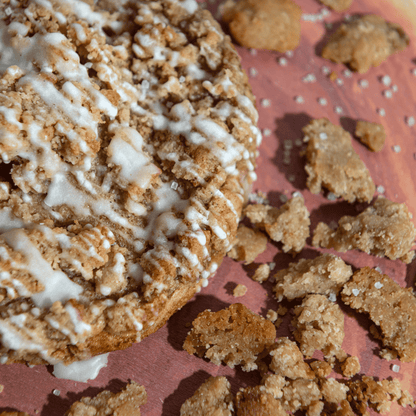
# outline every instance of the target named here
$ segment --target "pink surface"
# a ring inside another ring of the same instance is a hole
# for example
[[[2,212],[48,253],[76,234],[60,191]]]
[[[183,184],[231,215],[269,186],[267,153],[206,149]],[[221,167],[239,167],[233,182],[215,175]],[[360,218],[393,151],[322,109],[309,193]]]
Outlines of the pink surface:
[[[385,1],[356,0],[349,13],[377,13],[393,21],[400,22],[411,36],[412,44],[406,51],[391,57],[389,61],[363,75],[354,74],[350,79],[343,75],[344,67],[325,61],[316,55],[315,50],[319,51],[326,33],[323,23],[302,22],[302,43],[291,57],[268,51],[249,51],[243,48],[238,48],[245,69],[250,73],[258,72],[250,78],[257,101],[260,115],[259,124],[265,133],[258,160],[258,179],[254,188],[267,194],[272,205],[281,206],[281,194],[288,196],[295,190],[301,191],[311,213],[312,231],[319,221],[336,221],[343,215],[356,213],[364,208],[365,204],[351,205],[341,201],[329,201],[321,195],[312,195],[305,187],[306,176],[298,147],[293,143],[290,166],[283,164],[283,141],[301,139],[301,128],[312,118],[325,117],[351,131],[354,124],[351,120],[359,118],[382,123],[387,131],[386,147],[378,154],[371,153],[355,140],[353,145],[368,167],[376,184],[385,187],[385,196],[394,201],[407,203],[411,212],[416,213],[416,182],[414,172],[416,164],[416,127],[408,127],[404,117],[416,115],[416,78],[411,72],[416,66],[413,62],[416,38],[410,23]],[[108,365],[93,382],[79,383],[53,378],[48,367],[29,368],[23,365],[0,366],[0,384],[4,385],[4,390],[0,395],[0,411],[14,409],[44,416],[51,415],[62,416],[73,402],[86,395],[94,395],[106,388],[117,392],[129,380],[134,380],[146,387],[149,402],[142,408],[142,414],[148,416],[162,416],[178,415],[181,404],[196,390],[209,375],[227,375],[235,392],[241,387],[258,384],[260,380],[258,372],[245,373],[239,368],[232,370],[224,366],[216,366],[205,360],[187,354],[181,347],[189,329],[184,326],[207,308],[215,311],[236,302],[241,302],[257,313],[265,314],[269,308],[277,309],[277,301],[272,297],[272,283],[261,285],[250,278],[257,265],[263,262],[276,261],[276,271],[286,267],[293,258],[282,252],[280,244],[269,244],[267,251],[256,259],[256,264],[245,266],[226,258],[215,277],[208,286],[171,319],[160,331],[127,350],[110,354]],[[343,347],[350,354],[359,356],[364,374],[380,377],[396,376],[412,394],[416,395],[416,368],[413,363],[387,362],[376,355],[380,345],[368,333],[370,321],[343,305],[346,335]],[[416,270],[416,261],[407,266],[400,262],[376,258],[355,251],[340,256],[355,267],[376,266],[403,286],[412,286]],[[388,74],[399,88],[391,99],[384,97],[381,92],[387,88],[380,81],[380,77]],[[313,0],[296,0],[305,13],[317,13],[322,7]],[[323,64],[336,71],[345,84],[340,86],[329,80],[321,71]],[[237,283],[245,284],[249,290],[245,296],[237,299],[231,295]],[[414,411],[393,405],[391,415],[411,415]],[[277,334],[289,336],[289,313]],[[313,257],[318,253],[308,245],[298,258]],[[312,72],[317,78],[317,83],[304,83],[301,78]],[[325,21],[339,21],[343,15],[332,13]],[[357,83],[363,79],[369,80],[369,87],[364,89]],[[278,60],[283,55],[287,60],[287,66],[279,65]],[[384,108],[387,116],[381,117],[376,113],[378,108]],[[321,106],[317,100],[322,97],[328,101],[327,106]],[[335,105],[343,108],[341,118],[334,110]],[[391,370],[392,364],[400,365],[399,374]],[[302,95],[304,104],[298,104],[293,98]],[[398,144],[402,150],[397,153],[391,148]],[[54,389],[60,390],[60,397],[52,393]],[[264,106],[264,99],[270,100],[270,106]]]

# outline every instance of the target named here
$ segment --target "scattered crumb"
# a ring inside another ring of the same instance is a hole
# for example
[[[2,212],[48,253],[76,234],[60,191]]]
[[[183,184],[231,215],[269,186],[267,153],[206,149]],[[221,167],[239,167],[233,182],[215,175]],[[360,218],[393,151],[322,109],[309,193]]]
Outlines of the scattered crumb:
[[[361,120],[357,122],[355,132],[355,136],[358,137],[361,142],[368,147],[371,151],[376,152],[381,151],[384,145],[386,137],[385,129],[381,124],[373,123]]]
[[[306,207],[302,196],[296,196],[285,203],[280,209],[266,205],[248,205],[244,212],[251,222],[262,229],[264,229],[273,241],[282,242],[284,252],[292,252],[297,253],[301,251],[306,244],[306,240],[309,236],[309,226],[310,224],[309,213]]]
[[[339,220],[337,229],[333,231],[329,226],[320,222],[314,232],[312,243],[313,247],[318,247],[333,248],[340,252],[345,252],[349,250],[356,249],[378,256],[385,256],[392,260],[400,259],[405,263],[410,263],[414,256],[414,251],[411,251],[416,235],[416,230],[411,220],[412,216],[409,212],[405,204],[399,204],[391,201],[383,197],[379,197],[374,204],[355,217],[349,216],[344,216]]]
[[[186,322],[185,325],[186,328],[192,327],[190,326],[192,325],[191,322]]]
[[[312,193],[317,194],[321,192],[322,188],[326,188],[338,197],[342,197],[349,202],[371,202],[375,191],[375,186],[368,170],[358,155],[352,147],[350,134],[341,127],[332,124],[326,119],[318,119],[310,121],[310,124],[303,128],[303,132],[309,139],[306,151],[307,162],[305,168],[308,175],[307,181],[307,185]],[[323,132],[326,136],[321,136]]]
[[[236,415],[241,416],[261,415],[262,416],[287,416],[286,412],[283,408],[281,401],[276,399],[272,394],[262,389],[262,386],[257,386],[253,387],[249,387],[242,389],[236,394],[235,401],[235,405]]]
[[[285,307],[281,305],[279,305],[279,307],[277,311],[277,312],[280,316],[284,316],[287,312],[289,310]]]
[[[241,45],[250,48],[267,49],[282,52],[295,49],[299,45],[300,37],[300,20],[302,12],[300,7],[292,0],[243,0],[236,2],[229,0],[223,5],[223,21],[229,25],[230,32],[236,41]]]
[[[404,50],[407,46],[409,42],[409,38],[400,26],[396,24],[387,22],[382,17],[375,15],[363,15],[365,16],[355,17],[348,23],[344,23],[340,27],[330,38],[322,53],[323,57],[337,63],[342,63],[350,65],[351,69],[360,73],[365,73],[373,66],[378,66],[392,54]]]
[[[349,389],[345,384],[343,384],[332,378],[330,379],[324,379],[321,384],[320,389],[324,399],[328,403],[332,403],[337,404],[342,401],[347,399],[347,393]]]
[[[341,366],[342,374],[346,377],[350,378],[358,374],[361,368],[358,357],[354,356],[349,356],[345,361],[341,363]]]
[[[331,254],[323,254],[313,259],[302,259],[295,263],[291,263],[288,268],[280,271],[275,275],[276,283],[274,290],[276,298],[280,301],[285,297],[290,300],[303,297],[308,294],[322,294],[339,293],[343,285],[352,276],[352,270],[350,266],[345,264],[342,259]]]
[[[347,9],[351,6],[353,0],[319,0],[320,2],[334,10],[338,12],[341,12]]]
[[[338,76],[336,72],[334,71],[332,71],[329,76],[329,78],[331,81],[335,81],[336,80]]]
[[[245,295],[247,291],[247,287],[245,285],[239,284],[234,288],[233,292],[233,296],[236,297],[241,297]]]
[[[245,264],[250,264],[255,260],[257,256],[265,251],[267,247],[267,237],[260,231],[251,229],[242,225],[240,225],[237,232],[232,249],[226,254],[235,260],[240,261],[245,261]]]
[[[268,264],[261,264],[256,270],[252,278],[255,281],[262,283],[268,280],[270,273],[271,268],[270,267]]]
[[[344,330],[344,314],[336,303],[329,301],[327,297],[323,295],[308,295],[303,300],[301,305],[295,307],[294,312],[295,316],[291,323],[295,327],[294,336],[300,345],[300,349],[306,358],[311,358],[316,349],[322,351],[325,357],[337,356],[338,358],[345,355],[342,349],[342,343],[345,335]]]
[[[222,361],[231,368],[241,364],[244,371],[251,371],[257,368],[256,359],[261,352],[272,345],[276,336],[276,328],[271,322],[247,309],[244,305],[237,303],[215,313],[207,310],[199,314],[193,322],[193,328],[188,334],[183,347],[190,354],[196,353],[200,358],[204,356],[216,365],[220,365]]]
[[[331,374],[332,370],[332,368],[330,364],[325,361],[316,360],[311,363],[310,364],[311,369],[313,370],[316,376],[322,378],[327,377]]]
[[[284,321],[280,318],[278,318],[274,323],[275,327],[278,329],[283,322]]]
[[[197,415],[210,416],[231,416],[234,414],[233,409],[233,397],[230,388],[230,383],[225,377],[221,377],[211,377],[202,384],[196,391],[193,396],[186,400],[182,405],[180,411],[180,416],[192,416]]]
[[[375,270],[368,267],[364,267],[354,273],[351,280],[345,284],[342,293],[342,298],[343,302],[362,313],[368,314],[370,319],[376,324],[381,333],[379,337],[384,346],[397,352],[402,362],[411,362],[416,360],[416,299],[411,290],[405,289],[401,287],[386,275],[383,275]],[[374,286],[378,281],[383,285],[379,290]]]
[[[275,323],[278,318],[278,316],[277,312],[271,309],[269,309],[266,316],[268,320],[269,320],[274,323]]]
[[[0,383],[0,393],[2,393],[4,389],[4,385],[1,385]]]

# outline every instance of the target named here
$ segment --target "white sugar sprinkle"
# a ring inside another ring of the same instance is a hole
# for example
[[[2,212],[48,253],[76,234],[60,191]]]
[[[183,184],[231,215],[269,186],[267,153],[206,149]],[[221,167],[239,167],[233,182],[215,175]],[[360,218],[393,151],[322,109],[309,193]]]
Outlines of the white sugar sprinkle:
[[[400,366],[396,364],[395,364],[393,365],[392,366],[392,371],[398,373],[400,370]]]
[[[377,112],[381,117],[383,117],[387,114],[386,113],[384,108],[379,108],[378,107]]]
[[[375,269],[377,272],[382,273],[382,271],[380,267],[378,266],[376,266]]]
[[[337,114],[342,114],[343,112],[343,111],[342,107],[338,106],[336,106],[335,105],[334,110]]]
[[[284,53],[286,54],[285,55],[290,58],[293,57],[294,54],[293,51],[288,51]]]
[[[252,77],[256,77],[258,74],[258,70],[255,68],[253,67],[249,69],[249,75]]]
[[[266,129],[263,130],[263,136],[267,137],[271,135],[271,130],[266,128]]]
[[[319,136],[321,140],[325,140],[328,139],[328,135],[324,132],[321,132],[319,135]]]
[[[386,75],[381,78],[381,80],[382,84],[388,87],[389,86],[390,86],[392,81],[390,77],[391,76]]]
[[[376,289],[381,289],[383,286],[383,284],[379,282],[376,282],[374,285]]]
[[[413,69],[412,71],[413,75],[415,75],[416,77],[416,69]]]
[[[296,96],[295,99],[296,103],[301,104],[305,102],[304,98],[301,96]]]
[[[298,147],[302,146],[303,143],[301,139],[296,139],[295,141],[295,145]]]
[[[325,66],[322,66],[321,70],[324,75],[328,75],[331,71],[329,67]]]
[[[329,295],[328,299],[333,302],[335,302],[337,299],[336,294],[332,292],[329,294]]]
[[[392,98],[392,91],[388,90],[384,90],[383,93],[384,97],[388,98],[388,99]]]
[[[363,79],[359,81],[359,84],[361,88],[368,88],[369,86],[369,82],[367,80]]]
[[[336,84],[340,86],[341,86],[345,83],[344,82],[341,78],[337,78],[336,80]]]
[[[177,190],[178,188],[178,184],[177,182],[173,182],[171,183],[171,187],[173,190]]]
[[[250,54],[254,56],[257,55],[257,50],[252,48],[250,50]]]
[[[288,199],[286,195],[282,194],[281,194],[279,198],[282,203],[286,203]]]
[[[261,106],[265,108],[270,107],[271,103],[269,99],[262,99],[261,102]]]
[[[270,262],[269,265],[270,270],[273,270],[275,268],[276,264],[275,262]]]
[[[398,87],[395,83],[391,88],[391,89],[394,93],[397,92],[398,92]]]
[[[406,117],[406,124],[410,127],[414,126],[416,122],[415,118],[412,116],[408,116],[410,117]]]
[[[378,185],[380,186],[377,186],[377,192],[381,194],[384,194],[385,190],[385,189],[382,185]]]
[[[55,389],[51,392],[56,396],[60,396],[60,392],[61,394],[60,390]]]
[[[292,194],[292,197],[303,197],[301,193],[302,192],[296,191],[295,190]]]
[[[279,65],[282,66],[287,66],[288,62],[288,60],[286,58],[282,57],[280,57],[278,61]]]
[[[354,17],[349,14],[345,14],[344,19],[344,20],[348,22],[352,20],[353,18]]]
[[[343,72],[344,76],[347,78],[351,78],[352,76],[352,71],[348,70],[350,69],[345,69]]]
[[[392,147],[393,151],[397,153],[399,153],[401,151],[401,147],[398,145],[396,145]]]
[[[312,83],[316,82],[316,76],[314,74],[310,73],[308,74],[302,78],[302,81],[305,83]]]
[[[354,296],[358,296],[360,292],[360,290],[358,289],[354,289],[356,288],[352,289],[352,292]]]
[[[333,201],[337,199],[337,197],[334,193],[330,192],[327,195],[327,199],[331,201]]]
[[[326,106],[327,104],[327,100],[324,98],[320,97],[319,99],[318,97],[318,103],[323,106]]]

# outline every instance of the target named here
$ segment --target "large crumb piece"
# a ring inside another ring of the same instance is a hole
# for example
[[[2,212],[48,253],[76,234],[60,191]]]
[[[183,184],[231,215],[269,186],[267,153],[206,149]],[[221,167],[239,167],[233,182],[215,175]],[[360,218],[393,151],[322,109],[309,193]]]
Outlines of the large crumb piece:
[[[367,408],[369,407],[379,413],[389,413],[392,402],[398,401],[400,405],[403,396],[405,404],[414,407],[414,402],[412,397],[407,391],[403,391],[400,383],[397,379],[389,380],[385,379],[380,381],[376,381],[371,377],[363,376],[361,380],[347,382],[347,384],[350,390],[349,399],[352,407],[356,414],[365,416],[369,414]]]
[[[365,121],[359,120],[357,123],[355,131],[355,136],[359,138],[360,142],[367,146],[371,151],[376,152],[381,151],[384,145],[386,138],[386,133],[383,125],[377,123],[373,123]]]
[[[378,256],[385,256],[392,260],[399,259],[406,263],[410,263],[414,256],[414,251],[411,251],[416,235],[416,230],[411,220],[412,216],[409,212],[405,204],[401,204],[393,202],[385,198],[378,198],[373,205],[369,207],[356,217],[348,216],[344,216],[339,220],[337,229],[333,230],[327,225],[320,222],[314,232],[312,244],[317,247],[333,248],[340,252],[344,252],[348,250],[357,249]]]
[[[215,312],[207,310],[199,314],[197,318],[193,321],[193,327],[186,339],[183,347],[190,354],[196,353],[201,357],[205,356],[218,366],[222,361],[230,367],[241,364],[244,371],[250,371],[257,368],[256,360],[258,355],[265,349],[270,347],[274,342],[276,335],[276,331],[275,327],[271,322],[247,309],[244,305],[237,303],[225,309]]]
[[[411,362],[416,360],[416,298],[411,289],[405,289],[401,287],[386,275],[383,275],[375,270],[365,267],[355,272],[351,280],[345,284],[342,293],[342,298],[343,302],[360,312],[364,312],[368,314],[370,318],[379,328],[381,332],[380,338],[385,346],[396,351],[403,362]]]
[[[258,282],[261,283],[265,282],[269,278],[270,272],[270,266],[267,264],[261,264],[256,270],[252,278],[253,280]]]
[[[305,410],[307,415],[308,416],[320,416],[324,406],[324,403],[319,399],[323,398],[318,385],[314,380],[300,378],[298,379],[288,381],[287,385],[283,389],[283,395],[282,402],[285,410],[295,413],[299,410]]]
[[[332,378],[322,380],[320,389],[322,394],[325,401],[329,403],[334,403],[336,404],[341,402],[347,398],[347,393],[349,389],[345,384],[343,384]]]
[[[338,30],[331,36],[327,44],[323,49],[322,56],[337,63],[343,63],[349,65],[352,69],[361,73],[365,73],[373,66],[378,66],[392,54],[404,50],[409,43],[409,38],[401,27],[397,24],[386,22],[382,17],[375,15],[365,15],[354,19],[348,23],[342,24]]]
[[[341,368],[342,374],[346,377],[350,378],[358,374],[361,368],[358,357],[354,356],[349,356],[343,363],[342,361]]]
[[[180,411],[180,416],[193,416],[197,415],[202,416],[233,416],[233,397],[230,391],[230,384],[225,377],[211,377],[199,387],[192,397],[186,400],[182,405]]]
[[[242,0],[237,2],[232,1],[228,1],[223,8],[223,21],[229,25],[230,31],[235,40],[241,45],[250,48],[267,49],[282,52],[295,49],[299,45],[301,28],[300,21],[302,12],[300,7],[292,0]]]
[[[279,271],[275,276],[276,283],[274,290],[276,297],[280,302],[284,297],[290,300],[303,297],[308,294],[323,294],[327,295],[339,293],[344,283],[352,276],[352,267],[348,265],[340,258],[331,254],[323,254],[313,259],[302,259],[295,263],[290,263],[289,268]]]
[[[270,352],[272,359],[270,366],[270,368],[275,374],[293,379],[301,378],[306,379],[314,379],[315,375],[307,363],[303,361],[303,356],[296,344],[285,337],[281,337],[277,341]]]
[[[325,5],[338,12],[344,11],[350,7],[353,1],[354,0],[319,0],[321,3]]]
[[[241,297],[245,295],[247,291],[247,287],[245,285],[239,284],[234,288],[233,292],[233,296],[236,297]]]
[[[248,387],[238,392],[235,399],[235,416],[253,416],[257,415],[266,416],[287,416],[287,415],[280,401],[275,398],[272,394],[262,389],[262,386],[257,386],[253,387]]]
[[[132,381],[119,393],[112,393],[106,390],[100,393],[96,396],[92,398],[88,397],[84,397],[79,401],[74,403],[64,416],[90,416],[94,415],[117,416],[141,416],[140,407],[147,402],[147,395],[144,387]]]
[[[322,351],[325,357],[338,356],[345,354],[342,350],[342,343],[345,335],[344,330],[344,314],[336,303],[329,301],[327,297],[323,295],[307,295],[300,306],[295,307],[294,311],[295,317],[292,321],[295,330],[294,335],[300,346],[300,349],[306,358],[311,358],[316,349]]]
[[[310,223],[309,212],[304,204],[304,200],[301,196],[297,196],[286,202],[280,209],[266,205],[250,205],[246,208],[245,213],[252,223],[265,230],[272,240],[278,242],[282,242],[284,252],[292,252],[297,253],[301,251],[306,244],[306,240],[310,234],[309,229]]]
[[[333,124],[326,119],[311,120],[310,124],[303,128],[305,136],[304,140],[308,142],[306,153],[307,162],[305,168],[308,175],[307,182],[307,186],[313,194],[317,194],[321,192],[322,188],[326,188],[337,197],[341,197],[351,203],[356,201],[363,202],[371,202],[375,191],[375,186],[368,170],[352,146],[350,134],[341,127]]]
[[[263,253],[266,249],[267,245],[267,237],[260,231],[251,229],[242,225],[240,225],[238,229],[234,244],[232,248],[227,255],[232,258],[238,261],[245,261],[245,264],[249,264],[253,262],[259,254]]]

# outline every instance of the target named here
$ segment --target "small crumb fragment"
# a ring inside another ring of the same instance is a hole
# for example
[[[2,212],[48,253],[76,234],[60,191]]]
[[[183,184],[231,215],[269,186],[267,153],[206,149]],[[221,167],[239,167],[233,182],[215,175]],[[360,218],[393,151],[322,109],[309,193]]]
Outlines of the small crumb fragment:
[[[233,292],[233,296],[236,297],[241,297],[245,295],[247,291],[247,287],[245,285],[239,284],[234,288]]]
[[[4,389],[4,385],[1,385],[0,383],[0,393],[2,393]]]
[[[350,378],[358,374],[361,369],[361,368],[358,357],[354,356],[349,356],[345,361],[341,363],[341,369],[342,373],[345,377]]]
[[[316,247],[333,248],[340,252],[356,249],[381,257],[387,257],[392,260],[400,259],[407,264],[411,262],[414,257],[414,251],[411,250],[416,236],[416,231],[412,221],[412,216],[409,212],[406,205],[393,202],[383,197],[379,197],[374,204],[355,217],[345,216],[339,220],[337,230],[332,230],[326,223],[319,223],[313,234],[312,245]]]
[[[354,0],[318,0],[322,3],[337,12],[341,12],[344,11],[350,7],[353,1]]]
[[[278,319],[274,322],[276,328],[279,328],[280,326],[283,322],[284,321],[280,318],[276,318]]]
[[[307,185],[312,193],[317,194],[321,192],[323,188],[326,188],[338,197],[342,197],[350,203],[357,201],[364,202],[371,202],[375,191],[375,186],[367,168],[353,148],[350,134],[341,127],[333,124],[326,119],[317,119],[310,122],[303,130],[304,134],[309,138],[306,153],[307,162],[305,168],[308,175],[307,181]],[[327,138],[323,140],[321,138],[321,133],[325,133]]]
[[[261,264],[256,270],[252,278],[253,280],[258,282],[261,283],[265,282],[269,278],[270,272],[270,266],[267,264]]]
[[[331,81],[335,81],[336,80],[338,76],[336,72],[334,71],[332,71],[329,76],[329,78]]]
[[[332,371],[332,368],[330,364],[325,361],[316,360],[311,363],[310,362],[310,366],[314,372],[316,376],[321,378],[328,377]]]
[[[313,259],[302,259],[295,263],[291,263],[288,268],[280,271],[275,276],[276,283],[274,290],[276,298],[280,301],[285,297],[290,300],[303,297],[308,294],[322,294],[339,293],[344,283],[349,280],[352,274],[352,270],[351,266],[345,264],[342,259],[331,254],[323,254]]]
[[[199,314],[193,322],[193,328],[188,334],[183,347],[189,354],[196,354],[200,357],[204,356],[216,365],[220,365],[222,361],[231,368],[241,364],[244,371],[251,371],[257,369],[256,359],[259,354],[274,343],[276,332],[275,326],[268,320],[254,313],[239,302],[217,312],[205,311]]]
[[[352,18],[350,22],[342,24],[338,30],[331,36],[322,53],[323,57],[337,63],[343,63],[349,65],[351,69],[360,73],[365,73],[373,66],[378,66],[392,54],[404,50],[409,43],[409,38],[402,28],[396,24],[387,22],[381,17],[377,15],[365,15]]]
[[[371,151],[376,152],[381,151],[384,145],[386,138],[386,134],[383,125],[360,120],[357,123],[355,131],[355,136],[359,138],[360,142],[367,146]]]
[[[278,316],[277,312],[271,309],[269,309],[266,316],[268,320],[269,320],[274,323],[278,318]]]
[[[260,231],[251,229],[242,225],[240,225],[238,229],[234,244],[232,248],[227,254],[227,255],[235,260],[240,261],[245,261],[245,264],[250,264],[255,260],[257,256],[265,251],[267,247],[267,237]]]
[[[279,305],[279,307],[277,311],[277,313],[281,316],[287,315],[286,314],[288,310],[287,308],[281,305]]]

